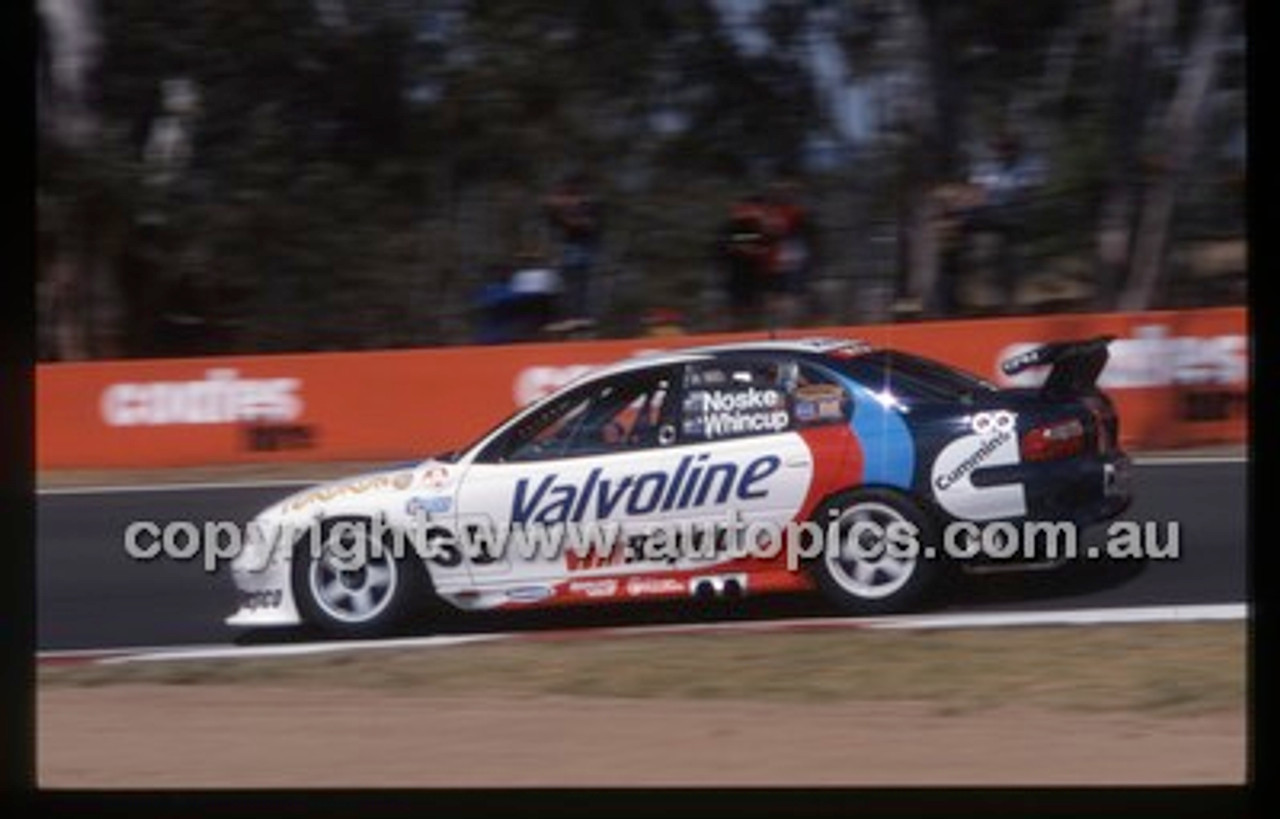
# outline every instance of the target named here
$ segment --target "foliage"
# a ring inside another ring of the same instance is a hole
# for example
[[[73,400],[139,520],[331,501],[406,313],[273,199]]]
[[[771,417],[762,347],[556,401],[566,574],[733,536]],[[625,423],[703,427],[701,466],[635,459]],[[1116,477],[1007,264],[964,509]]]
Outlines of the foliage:
[[[101,50],[91,78],[94,137],[72,148],[41,128],[38,184],[42,277],[51,281],[54,260],[68,261],[99,317],[82,356],[354,348],[453,343],[469,338],[470,298],[489,268],[528,248],[555,253],[540,200],[564,174],[583,170],[606,205],[605,249],[598,273],[610,298],[602,313],[607,332],[629,332],[639,307],[662,303],[713,317],[719,271],[710,247],[731,200],[785,173],[803,178],[824,234],[825,275],[849,286],[881,274],[857,250],[880,225],[899,218],[911,189],[963,171],[991,135],[1014,125],[1048,163],[1039,252],[1089,254],[1106,172],[1108,2],[905,0],[752,3],[643,0],[629,3],[426,0],[263,0],[249,9],[213,0],[114,0],[97,6]],[[169,183],[158,184],[147,147],[165,113],[164,82],[187,77],[199,92],[199,108],[187,121],[191,149]],[[1152,113],[1171,96],[1194,11],[1175,4],[1148,83]],[[1214,107],[1208,156],[1242,128],[1243,73],[1226,71],[1221,84],[1231,99]],[[833,86],[870,93],[871,130],[858,140],[847,136]],[[1191,213],[1237,213],[1238,191],[1200,175]],[[1060,95],[1046,89],[1065,42],[1074,50]],[[195,338],[172,339],[174,316],[192,318],[202,329]],[[40,315],[43,331],[68,318],[55,300]],[[51,340],[41,351],[48,357],[76,356]],[[815,160],[815,144],[835,148]]]

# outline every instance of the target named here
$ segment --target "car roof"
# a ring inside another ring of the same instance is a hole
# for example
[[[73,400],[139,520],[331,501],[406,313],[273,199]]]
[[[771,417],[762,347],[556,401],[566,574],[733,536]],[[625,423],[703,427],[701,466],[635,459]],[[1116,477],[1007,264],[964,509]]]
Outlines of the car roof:
[[[781,353],[823,355],[840,351],[865,352],[872,349],[866,342],[859,339],[827,337],[807,337],[795,339],[767,339],[698,346],[665,350],[644,351],[630,358],[594,369],[574,381],[578,383],[656,366],[678,364],[729,356],[741,353]]]
[[[860,339],[827,337],[790,338],[788,339],[776,338],[716,344],[700,347],[688,347],[666,351],[657,351],[638,357],[649,363],[659,362],[668,357],[676,361],[683,361],[691,357],[701,358],[727,356],[737,353],[805,353],[822,355],[839,351],[860,352],[870,352],[870,344]]]

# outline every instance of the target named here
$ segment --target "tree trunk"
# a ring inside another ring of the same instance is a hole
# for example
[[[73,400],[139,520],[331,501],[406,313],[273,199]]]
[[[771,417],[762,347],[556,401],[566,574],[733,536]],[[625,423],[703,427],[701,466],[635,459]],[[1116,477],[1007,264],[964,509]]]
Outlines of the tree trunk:
[[[1144,24],[1148,5],[1147,0],[1112,0],[1106,76],[1114,78],[1108,102],[1107,119],[1108,136],[1107,181],[1096,240],[1097,308],[1112,310],[1129,262],[1136,191],[1136,164],[1146,107],[1145,76],[1147,61],[1147,38]]]
[[[55,173],[69,183],[68,201],[64,201],[54,255],[49,262],[49,295],[39,320],[51,324],[52,353],[59,360],[81,360],[93,353],[93,277],[99,272],[92,252],[99,243],[99,227],[86,200],[93,196],[92,182],[86,183],[85,155],[96,139],[97,123],[89,104],[89,86],[100,48],[94,4],[69,0],[41,0],[37,5],[48,73],[43,79],[48,133],[41,136],[50,142]]]
[[[1151,307],[1164,270],[1165,254],[1180,184],[1185,176],[1196,148],[1201,127],[1204,103],[1215,81],[1218,59],[1229,16],[1228,6],[1220,0],[1203,0],[1193,45],[1182,69],[1178,87],[1167,114],[1163,144],[1168,146],[1162,175],[1148,189],[1144,198],[1135,241],[1130,281],[1121,303],[1123,310],[1143,310]]]
[[[1072,77],[1075,72],[1084,27],[1081,21],[1082,13],[1075,13],[1056,31],[1046,54],[1044,72],[1036,92],[1037,99],[1034,107],[1042,114],[1060,110],[1070,90]]]
[[[904,235],[905,260],[909,295],[920,298],[926,313],[936,313],[939,257],[933,192],[941,183],[954,180],[959,172],[964,100],[952,48],[955,15],[959,13],[954,3],[935,0],[913,0],[905,4],[908,17],[908,58],[915,62],[923,97],[915,104],[913,157],[907,174],[904,222],[900,228]]]
[[[81,280],[76,264],[63,255],[59,255],[50,265],[50,278],[49,297],[46,303],[47,314],[44,320],[52,322],[53,359],[61,361],[78,361],[87,357],[88,347],[85,330],[84,305],[85,300],[80,285]]]
[[[917,187],[911,193],[905,212],[905,223],[902,228],[905,232],[908,294],[919,298],[921,309],[927,313],[936,311],[935,294],[939,269],[939,255],[934,227],[935,221],[931,198],[927,190]]]

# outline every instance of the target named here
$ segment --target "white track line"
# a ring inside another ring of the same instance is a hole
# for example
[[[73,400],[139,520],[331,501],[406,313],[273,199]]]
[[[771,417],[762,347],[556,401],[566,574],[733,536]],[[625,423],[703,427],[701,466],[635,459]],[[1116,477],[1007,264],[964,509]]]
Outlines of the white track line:
[[[359,641],[326,641],[309,643],[244,646],[213,644],[196,644],[165,646],[145,646],[120,648],[60,650],[37,652],[37,661],[44,662],[90,661],[105,663],[158,660],[245,658],[318,654],[345,651],[408,648],[429,648],[490,641],[507,638],[507,633],[450,635]]]
[[[50,663],[80,660],[102,664],[188,660],[211,660],[306,656],[346,651],[428,648],[440,648],[473,643],[515,640],[552,640],[600,637],[629,637],[733,631],[795,631],[836,629],[909,630],[1048,626],[1179,623],[1246,620],[1250,616],[1247,603],[1065,610],[1037,612],[993,612],[866,618],[820,618],[621,627],[607,627],[464,635],[454,635],[363,641],[341,641],[299,644],[243,646],[212,645],[41,652],[36,659]]]
[[[1213,455],[1191,456],[1167,455],[1154,455],[1150,456],[1132,456],[1133,465],[1144,467],[1149,466],[1177,466],[1248,463],[1250,459],[1248,455]]]
[[[370,641],[335,641],[305,644],[211,647],[159,651],[151,653],[120,655],[104,658],[98,662],[104,664],[135,662],[181,660],[241,659],[313,655],[349,651],[425,648],[435,648],[507,639],[510,635],[502,633],[489,634],[457,635]]]
[[[280,479],[244,481],[205,482],[72,487],[53,487],[37,488],[36,495],[75,495],[202,491],[212,491],[265,488],[281,488],[314,485],[327,482],[335,478],[318,478],[314,479]]]
[[[1079,625],[1192,622],[1245,620],[1249,618],[1249,606],[1244,603],[1231,604],[1219,604],[1092,609],[1081,609],[1041,612],[1001,612],[888,618],[887,622],[871,623],[867,627],[891,629],[967,628],[1049,625]]]
[[[1000,612],[889,616],[872,618],[829,617],[762,621],[748,621],[609,628],[599,630],[614,635],[670,633],[691,633],[711,631],[772,631],[847,628],[878,630],[913,630],[1075,625],[1144,624],[1242,620],[1249,618],[1247,603],[1145,607],[1078,609],[1050,611]],[[576,633],[594,633],[596,629],[584,629]],[[543,632],[554,635],[559,632]]]

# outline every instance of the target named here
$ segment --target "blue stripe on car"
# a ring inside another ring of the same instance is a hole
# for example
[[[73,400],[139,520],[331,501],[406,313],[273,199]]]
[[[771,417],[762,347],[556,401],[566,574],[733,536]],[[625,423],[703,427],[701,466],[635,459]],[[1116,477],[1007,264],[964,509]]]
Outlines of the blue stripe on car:
[[[864,483],[887,485],[905,489],[911,489],[915,465],[915,445],[911,434],[900,413],[882,404],[873,392],[858,382],[837,372],[827,370],[853,397],[854,405],[851,426],[864,452]]]

